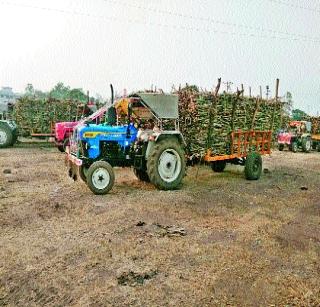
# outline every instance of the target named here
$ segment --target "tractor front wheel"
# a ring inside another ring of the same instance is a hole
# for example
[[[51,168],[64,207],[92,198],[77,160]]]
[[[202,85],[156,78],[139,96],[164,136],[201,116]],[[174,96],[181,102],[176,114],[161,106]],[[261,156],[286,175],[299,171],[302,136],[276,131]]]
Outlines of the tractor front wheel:
[[[147,172],[151,182],[159,189],[164,190],[172,190],[178,188],[185,174],[186,164],[185,157],[185,153],[180,143],[176,140],[172,138],[167,138],[169,139],[164,139],[156,143],[155,144],[150,153],[149,157],[147,161]]]
[[[214,172],[223,172],[226,166],[226,161],[222,160],[223,161],[215,161],[211,163],[211,167]]]
[[[293,142],[290,147],[291,151],[295,153],[298,151],[298,143],[297,142]]]
[[[114,172],[112,167],[108,162],[102,161],[97,161],[99,162],[94,162],[89,168],[87,174],[87,184],[90,189],[94,194],[99,195],[103,195],[108,193],[112,188],[114,184],[115,178]]]
[[[246,179],[251,180],[256,180],[260,178],[262,170],[262,159],[260,154],[258,153],[251,153],[247,156],[245,164],[245,175]]]
[[[278,147],[279,151],[283,151],[284,149],[284,144],[278,144]]]

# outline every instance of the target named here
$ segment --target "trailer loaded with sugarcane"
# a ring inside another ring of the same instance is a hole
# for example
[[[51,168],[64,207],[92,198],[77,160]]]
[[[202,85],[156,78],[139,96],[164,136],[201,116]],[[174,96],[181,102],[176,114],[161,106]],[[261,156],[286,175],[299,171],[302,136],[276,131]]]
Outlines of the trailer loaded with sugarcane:
[[[236,164],[245,166],[245,175],[247,179],[254,180],[260,178],[262,167],[262,155],[270,154],[275,135],[273,131],[277,131],[281,125],[283,104],[278,98],[278,92],[279,80],[277,80],[276,87],[276,94],[275,99],[265,100],[260,97],[245,97],[242,89],[233,94],[225,93],[219,94],[221,80],[219,79],[218,84],[214,92],[210,92],[200,91],[193,86],[187,86],[176,91],[179,96],[180,128],[187,144],[186,149],[189,164],[201,163],[202,162],[210,165],[215,172],[223,172],[227,163]]]

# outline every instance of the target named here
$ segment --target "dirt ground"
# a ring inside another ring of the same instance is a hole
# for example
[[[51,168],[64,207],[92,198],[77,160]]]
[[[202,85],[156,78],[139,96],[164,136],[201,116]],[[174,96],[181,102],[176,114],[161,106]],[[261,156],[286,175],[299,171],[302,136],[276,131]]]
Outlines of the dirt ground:
[[[218,174],[203,166],[190,168],[181,190],[165,192],[156,190],[152,185],[139,182],[130,169],[116,169],[116,183],[110,194],[103,196],[94,196],[83,182],[74,182],[68,178],[63,155],[53,148],[43,147],[16,147],[0,151],[0,305],[19,306],[241,306],[320,306],[320,153],[308,153],[274,152],[271,156],[264,157],[264,174],[259,181],[245,181],[242,167],[228,166],[224,173]]]

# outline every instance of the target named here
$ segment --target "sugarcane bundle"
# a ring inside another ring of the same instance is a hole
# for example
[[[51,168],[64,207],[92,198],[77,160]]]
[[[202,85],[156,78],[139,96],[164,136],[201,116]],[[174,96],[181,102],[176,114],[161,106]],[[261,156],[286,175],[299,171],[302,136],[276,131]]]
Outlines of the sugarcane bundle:
[[[22,97],[16,102],[13,112],[13,117],[17,124],[19,130],[19,134],[25,136],[29,136],[34,133],[44,134],[51,133],[54,123],[65,121],[74,121],[80,115],[78,110],[82,110],[82,104],[76,101],[61,101],[53,99],[35,99],[28,97]]]
[[[310,118],[312,130],[312,134],[320,134],[320,116],[318,117],[312,117]]]
[[[179,95],[179,123],[180,129],[186,141],[187,145],[186,149],[190,160],[197,159],[201,159],[209,149],[213,155],[221,155],[230,154],[231,146],[231,141],[230,136],[232,131],[269,130],[277,131],[281,126],[281,117],[283,104],[277,100],[267,100],[243,96],[241,92],[230,94],[225,92],[219,96],[212,92],[200,91],[191,86],[187,86],[175,92]]]

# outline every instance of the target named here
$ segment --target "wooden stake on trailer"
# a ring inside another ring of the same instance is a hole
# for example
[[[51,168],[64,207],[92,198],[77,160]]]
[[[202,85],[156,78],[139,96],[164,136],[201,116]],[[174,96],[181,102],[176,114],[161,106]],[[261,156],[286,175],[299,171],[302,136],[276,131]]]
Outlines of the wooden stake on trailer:
[[[221,84],[221,78],[218,78],[218,82],[214,91],[212,100],[209,112],[209,121],[207,137],[207,149],[209,149],[210,143],[211,142],[212,126],[214,118],[214,108],[216,107],[216,103]]]
[[[270,130],[273,130],[274,121],[275,113],[276,109],[278,105],[278,101],[279,87],[279,80],[277,77],[276,82],[276,87],[275,96],[275,100],[273,108],[272,118],[271,123]]]

